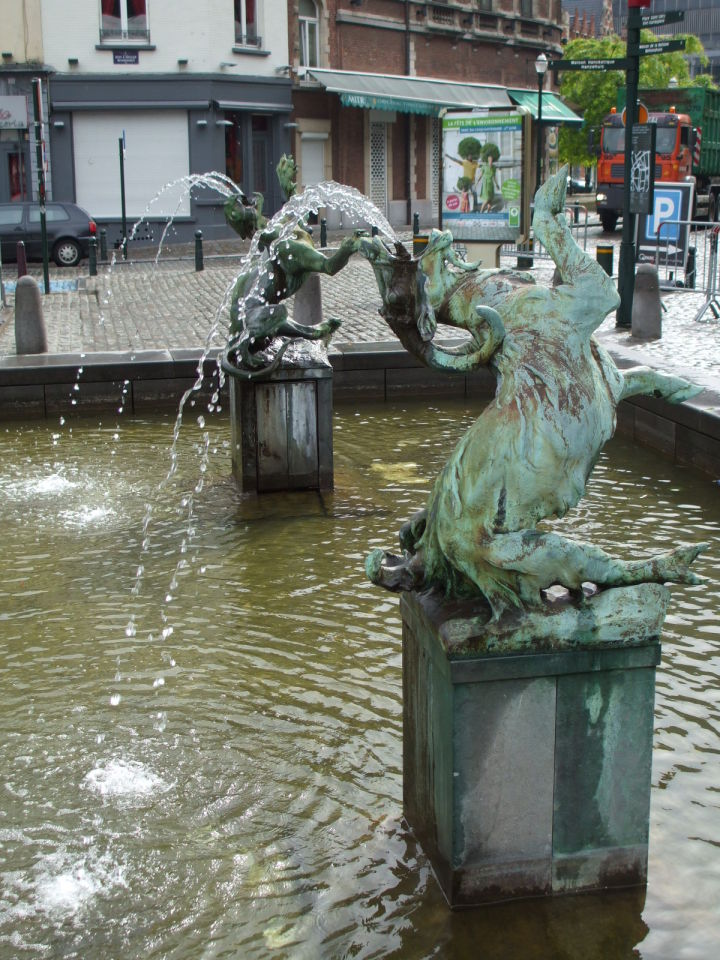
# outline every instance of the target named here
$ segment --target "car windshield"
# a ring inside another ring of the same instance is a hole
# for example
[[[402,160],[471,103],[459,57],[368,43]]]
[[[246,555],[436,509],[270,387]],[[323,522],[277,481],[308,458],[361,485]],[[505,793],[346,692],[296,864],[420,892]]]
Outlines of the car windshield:
[[[675,147],[677,136],[677,126],[665,127],[657,126],[656,153],[668,154],[672,153]]]
[[[625,128],[617,126],[604,126],[603,131],[603,152],[611,154],[623,154],[625,147]],[[657,125],[656,154],[671,154],[675,147],[677,132],[677,126],[668,127]]]

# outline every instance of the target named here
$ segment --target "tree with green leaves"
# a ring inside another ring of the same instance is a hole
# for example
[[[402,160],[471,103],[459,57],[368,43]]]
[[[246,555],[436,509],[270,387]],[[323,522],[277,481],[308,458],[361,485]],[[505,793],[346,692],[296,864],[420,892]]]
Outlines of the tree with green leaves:
[[[561,161],[576,165],[591,165],[597,161],[588,149],[589,131],[601,127],[603,119],[616,104],[618,88],[625,86],[625,74],[621,71],[566,71],[559,74],[561,95],[585,119],[581,128],[561,127],[559,141],[559,154]],[[687,55],[698,55],[702,65],[707,66],[708,62],[701,41],[693,35],[681,35],[686,42],[685,50],[640,57],[639,87],[663,88],[669,86],[670,78],[676,78],[678,86],[715,86],[711,77],[705,73],[691,80]],[[568,43],[563,52],[563,59],[613,59],[626,57],[626,41],[616,36],[607,36],[599,39],[578,38]],[[655,43],[659,38],[649,30],[642,30],[641,43]]]

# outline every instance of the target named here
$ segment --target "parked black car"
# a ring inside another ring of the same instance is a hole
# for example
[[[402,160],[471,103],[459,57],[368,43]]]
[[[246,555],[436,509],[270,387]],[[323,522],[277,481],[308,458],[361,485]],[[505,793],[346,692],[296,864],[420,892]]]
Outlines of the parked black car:
[[[46,205],[46,222],[49,254],[58,266],[76,267],[82,257],[88,257],[89,239],[96,234],[96,223],[84,209],[72,203],[48,201]],[[3,262],[16,261],[16,242],[24,241],[27,260],[42,260],[40,209],[38,202],[24,202],[0,203],[0,246]]]
[[[590,184],[587,184],[584,179],[569,176],[567,190],[568,194],[586,193],[590,193],[594,191],[594,187]]]

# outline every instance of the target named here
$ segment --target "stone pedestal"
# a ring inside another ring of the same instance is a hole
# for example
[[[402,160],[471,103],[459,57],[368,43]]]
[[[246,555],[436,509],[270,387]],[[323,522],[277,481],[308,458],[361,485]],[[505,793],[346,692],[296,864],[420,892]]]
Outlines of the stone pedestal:
[[[333,488],[332,406],[332,367],[318,360],[310,367],[302,360],[297,363],[291,361],[261,380],[246,380],[230,377],[230,408],[232,439],[232,472],[241,490],[247,493],[308,489],[328,490]]]
[[[430,859],[443,892],[452,907],[637,885],[646,883],[655,671],[661,652],[657,639],[633,646],[463,657],[448,652],[441,631],[450,614],[444,603],[411,593],[401,598],[403,625],[404,742],[404,814]],[[451,618],[464,614],[455,603]]]

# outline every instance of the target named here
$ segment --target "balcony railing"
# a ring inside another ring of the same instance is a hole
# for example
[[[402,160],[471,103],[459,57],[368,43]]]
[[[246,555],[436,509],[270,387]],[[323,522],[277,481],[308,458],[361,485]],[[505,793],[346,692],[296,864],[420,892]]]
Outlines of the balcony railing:
[[[127,41],[133,43],[144,42],[148,42],[150,38],[150,34],[149,29],[145,26],[131,26],[124,30],[119,26],[111,25],[107,26],[103,25],[100,30],[100,41],[104,42]]]
[[[262,38],[254,33],[248,34],[236,33],[235,42],[236,46],[259,48],[262,47]]]

